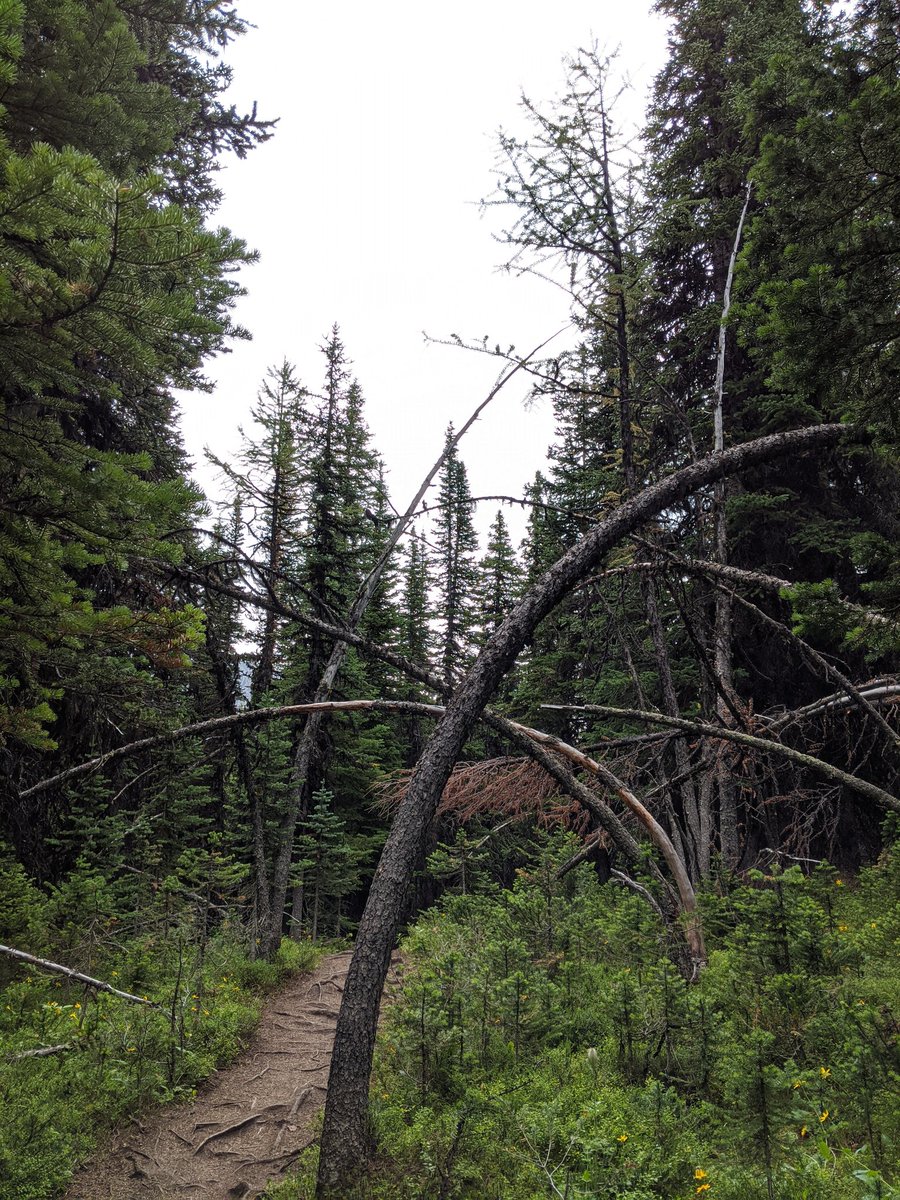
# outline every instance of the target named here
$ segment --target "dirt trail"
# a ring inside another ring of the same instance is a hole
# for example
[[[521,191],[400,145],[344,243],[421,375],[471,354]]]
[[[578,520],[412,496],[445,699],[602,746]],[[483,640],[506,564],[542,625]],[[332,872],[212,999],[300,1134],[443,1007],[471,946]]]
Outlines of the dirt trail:
[[[191,1105],[168,1106],[115,1136],[107,1150],[79,1171],[64,1200],[181,1200],[222,1200],[258,1196],[268,1182],[283,1173],[312,1139],[311,1120],[323,1105],[337,1015],[351,955],[349,951],[325,957],[314,972],[296,978],[266,1002],[260,1023],[247,1050],[235,1063],[213,1075]]]

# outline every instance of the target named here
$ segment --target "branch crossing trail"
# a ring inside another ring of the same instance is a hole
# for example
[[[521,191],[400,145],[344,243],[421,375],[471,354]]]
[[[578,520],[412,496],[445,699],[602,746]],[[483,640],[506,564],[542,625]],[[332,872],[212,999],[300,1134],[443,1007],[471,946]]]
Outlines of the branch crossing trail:
[[[257,1197],[269,1182],[279,1177],[313,1139],[312,1120],[323,1107],[338,1011],[352,951],[326,956],[312,973],[299,976],[266,1000],[260,1022],[247,1050],[234,1063],[211,1076],[192,1103],[165,1107],[117,1133],[103,1154],[85,1165],[77,1175],[64,1200],[226,1200]]]

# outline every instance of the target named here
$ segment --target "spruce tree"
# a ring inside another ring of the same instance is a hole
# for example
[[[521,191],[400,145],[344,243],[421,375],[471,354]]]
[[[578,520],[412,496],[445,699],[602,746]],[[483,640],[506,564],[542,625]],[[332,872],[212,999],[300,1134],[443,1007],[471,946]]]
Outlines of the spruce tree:
[[[475,622],[473,594],[476,577],[475,558],[477,547],[466,468],[454,447],[446,459],[440,473],[438,509],[434,524],[434,540],[436,551],[437,594],[439,601],[437,620],[441,640],[440,665],[444,681],[450,685],[469,658]],[[446,433],[446,445],[450,444],[453,434],[452,424]]]
[[[521,592],[523,573],[516,556],[502,510],[498,510],[489,531],[486,552],[480,561],[478,571],[479,576],[475,594],[478,617],[479,638],[484,641],[501,623]]]
[[[236,332],[229,313],[240,290],[229,274],[250,255],[227,231],[207,231],[199,211],[179,208],[160,168],[175,142],[165,87],[141,74],[146,58],[118,5],[36,2],[5,6],[0,21],[0,166],[0,252],[5,268],[0,295],[0,365],[3,377],[0,428],[0,585],[6,601],[0,620],[0,738],[17,752],[3,761],[13,787],[51,770],[49,751],[59,766],[185,715],[193,702],[185,671],[202,639],[200,611],[177,600],[164,573],[148,565],[178,559],[192,540],[190,533],[170,534],[197,524],[200,496],[185,478],[186,463],[176,431],[172,388],[203,386],[202,364]],[[30,864],[40,871],[56,870],[45,850],[54,822],[66,816],[64,805],[13,807],[12,831],[27,831]],[[143,785],[130,782],[127,796],[137,804]],[[160,54],[180,53],[173,40],[157,45]],[[216,150],[206,141],[205,166],[212,170]]]

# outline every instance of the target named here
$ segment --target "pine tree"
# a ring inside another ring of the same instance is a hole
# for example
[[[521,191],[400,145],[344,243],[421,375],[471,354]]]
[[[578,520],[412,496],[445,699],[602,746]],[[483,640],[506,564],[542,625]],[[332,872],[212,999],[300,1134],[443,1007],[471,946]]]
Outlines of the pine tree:
[[[523,571],[517,560],[502,510],[498,510],[488,534],[487,549],[479,564],[479,577],[475,595],[480,639],[484,640],[500,625],[516,600],[521,590]]]
[[[475,621],[473,594],[476,577],[475,558],[477,543],[466,469],[454,447],[446,459],[440,473],[438,510],[434,525],[434,540],[436,548],[437,591],[439,602],[437,618],[441,641],[440,664],[444,680],[450,685],[469,658]],[[446,445],[450,444],[454,432],[451,425],[446,434]]]
[[[176,560],[192,537],[169,533],[196,525],[200,496],[186,480],[184,456],[175,430],[172,388],[202,385],[201,364],[235,332],[229,312],[240,291],[229,273],[250,256],[227,231],[208,232],[199,214],[167,202],[167,181],[156,171],[171,144],[163,87],[140,81],[141,54],[116,5],[53,4],[6,5],[0,18],[1,102],[0,254],[6,267],[0,292],[0,402],[0,585],[6,599],[0,623],[0,739],[20,752],[3,762],[14,786],[49,771],[48,750],[60,765],[182,716],[192,701],[184,672],[202,639],[200,611],[175,599],[170,583],[149,563]],[[17,810],[12,825],[45,853],[29,859],[40,871],[48,871],[47,838],[66,806]],[[142,787],[130,785],[129,800],[139,799]]]
[[[427,668],[431,668],[434,639],[431,623],[433,615],[430,597],[432,582],[428,547],[423,536],[412,530],[406,550],[402,594],[402,651],[409,661]]]
[[[228,151],[242,157],[272,134],[273,124],[222,102],[222,96],[232,81],[232,70],[218,55],[248,27],[230,4],[195,4],[188,0],[130,0],[128,4],[107,0],[29,0],[23,7],[17,52],[21,68],[2,96],[7,110],[6,134],[14,150],[25,151],[35,142],[87,152],[115,177],[123,178],[152,165],[163,172],[168,200],[209,213],[221,197],[212,180],[220,155]]]
[[[277,369],[270,369],[250,413],[259,434],[255,439],[240,428],[243,443],[237,467],[209,457],[225,473],[248,514],[246,527],[242,527],[231,550],[249,555],[256,565],[264,587],[271,596],[288,600],[296,599],[289,579],[298,562],[302,518],[306,509],[308,494],[305,466],[311,453],[312,419],[306,407],[306,392],[296,378],[293,366],[286,361]],[[272,687],[276,674],[276,656],[279,650],[279,633],[284,622],[271,610],[266,612],[257,635],[258,650],[249,698],[251,706],[257,707]]]

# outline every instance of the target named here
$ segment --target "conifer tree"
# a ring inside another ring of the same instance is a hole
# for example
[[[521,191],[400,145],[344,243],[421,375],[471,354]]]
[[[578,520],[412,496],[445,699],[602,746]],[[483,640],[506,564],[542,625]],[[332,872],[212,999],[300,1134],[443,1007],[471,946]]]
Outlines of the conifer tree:
[[[200,213],[170,203],[173,193],[159,168],[174,145],[177,122],[165,85],[142,74],[147,59],[119,6],[36,1],[5,6],[0,17],[0,166],[0,254],[6,267],[0,295],[0,364],[3,376],[0,427],[0,585],[6,601],[0,623],[0,738],[18,752],[3,762],[14,787],[48,770],[47,752],[63,763],[179,716],[192,701],[183,672],[202,639],[199,611],[176,602],[167,581],[146,564],[179,558],[191,535],[169,533],[196,524],[199,496],[186,480],[184,455],[174,425],[173,387],[203,386],[202,363],[236,332],[229,311],[240,290],[229,275],[249,254],[227,231],[209,232]],[[66,815],[64,805],[17,813],[12,824],[46,852],[49,820]],[[194,97],[181,111],[182,130],[203,139],[195,118],[213,83],[198,72]],[[162,57],[180,55],[177,22],[155,48]],[[214,168],[215,146],[205,139],[204,172]],[[35,870],[49,870],[47,855],[28,854]],[[199,22],[211,28],[218,17],[209,11]],[[141,785],[129,787],[129,802],[140,798]]]
[[[486,552],[479,562],[479,576],[475,594],[480,635],[482,639],[490,635],[500,624],[520,594],[523,574],[517,559],[502,510],[498,510],[489,531]]]
[[[402,593],[402,647],[404,655],[412,662],[425,667],[431,667],[434,638],[430,623],[433,617],[430,595],[432,583],[428,546],[423,536],[413,529],[406,549]]]
[[[473,593],[476,576],[475,558],[477,547],[466,468],[454,447],[440,471],[438,509],[434,525],[434,539],[436,550],[437,593],[439,598],[438,620],[441,642],[440,662],[443,678],[449,685],[468,659],[475,622]],[[452,441],[453,431],[452,424],[447,430],[446,445]]]

